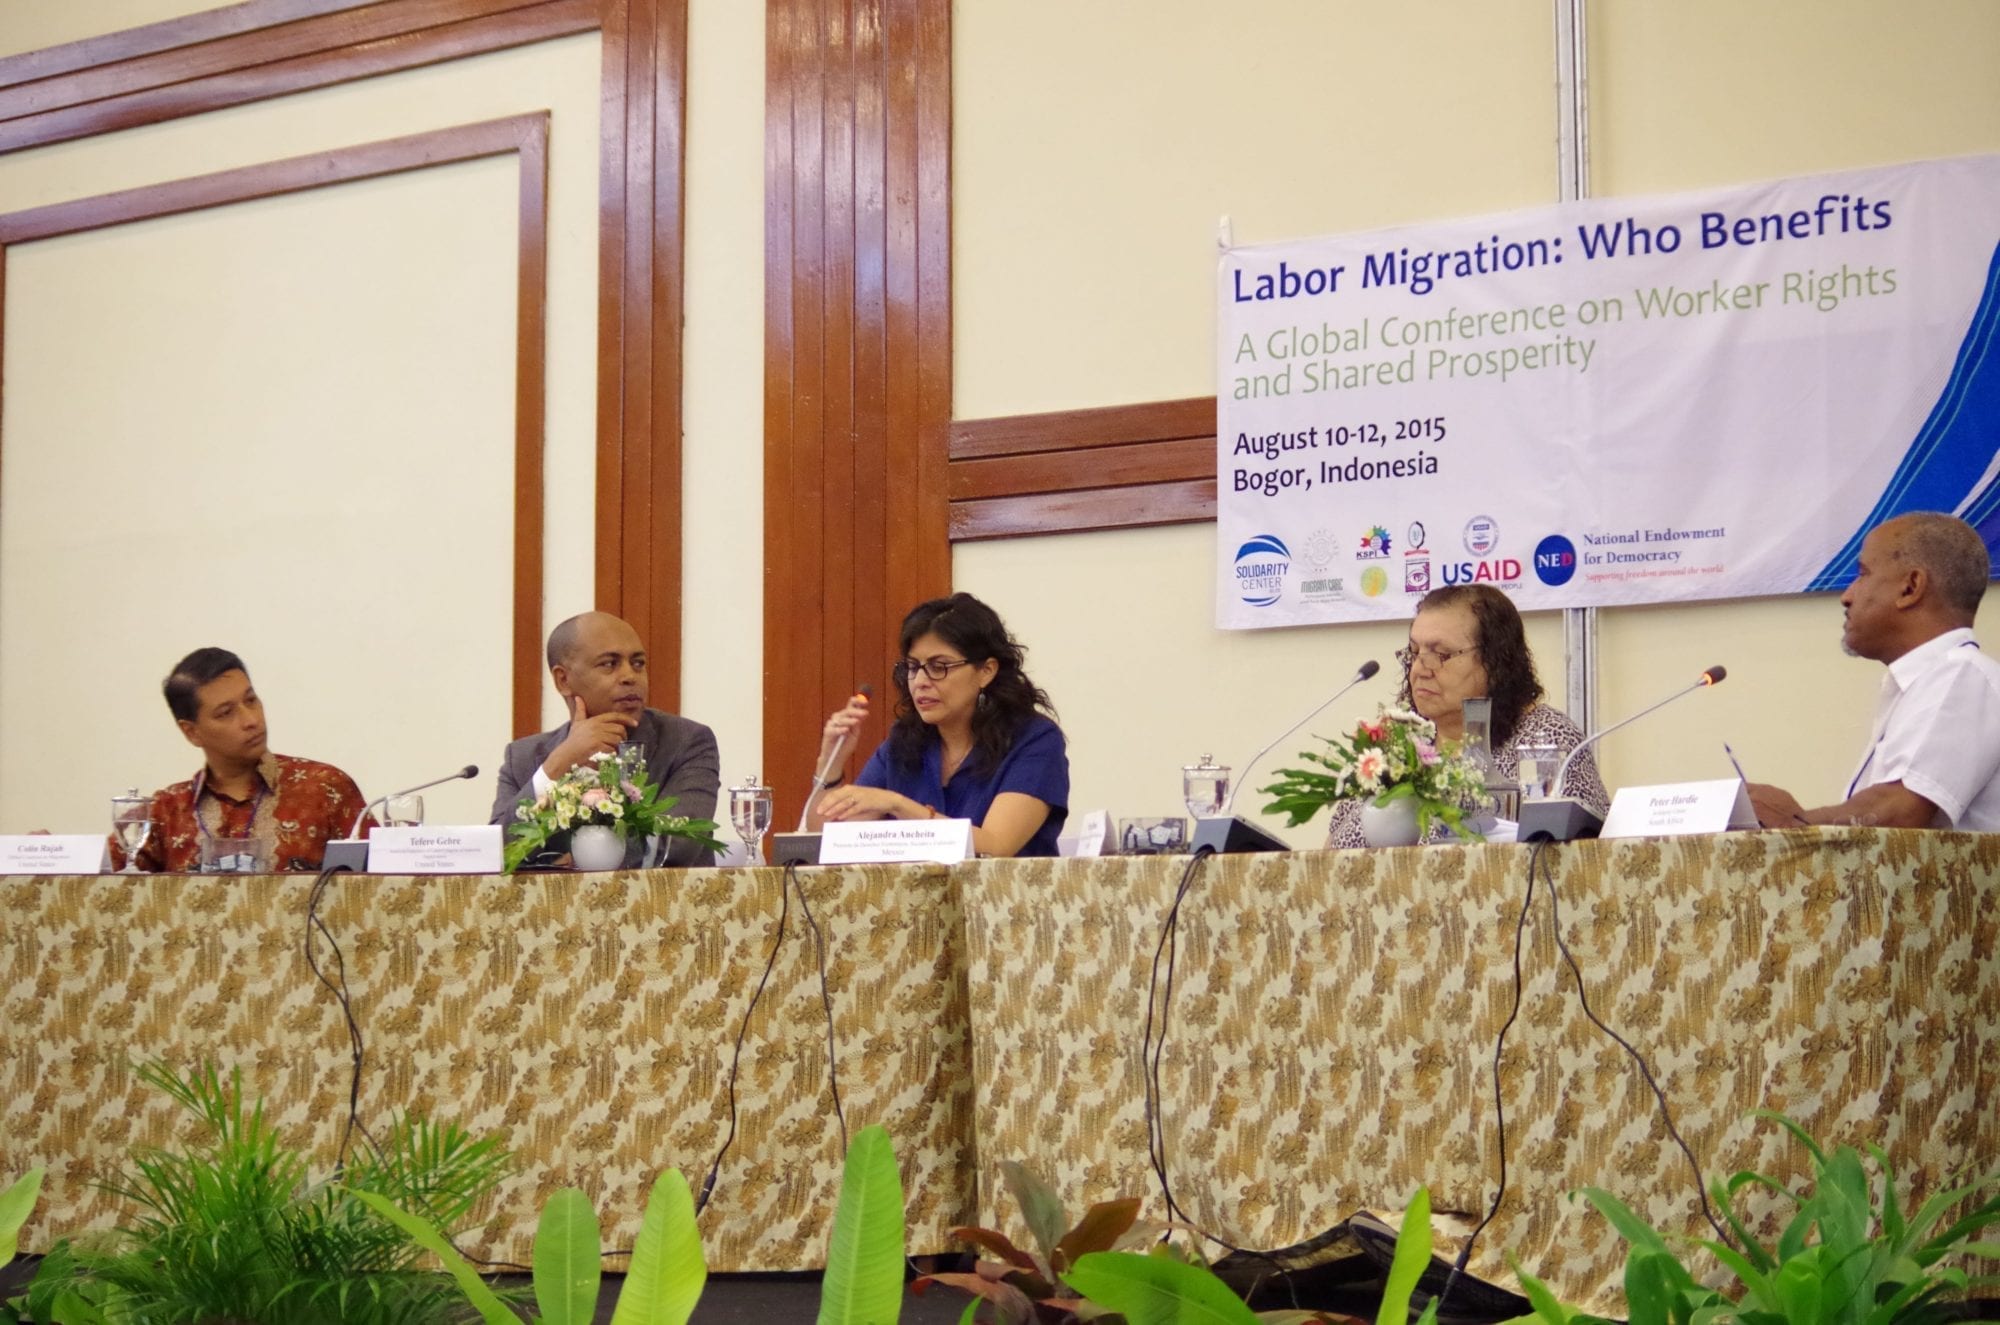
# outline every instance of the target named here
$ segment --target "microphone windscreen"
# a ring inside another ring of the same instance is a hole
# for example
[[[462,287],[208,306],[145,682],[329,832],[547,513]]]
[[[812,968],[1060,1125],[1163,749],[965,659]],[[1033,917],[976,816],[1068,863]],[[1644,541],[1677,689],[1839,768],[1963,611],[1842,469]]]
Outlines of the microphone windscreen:
[[[471,779],[477,777],[479,773],[479,769],[476,765],[468,764],[459,772],[458,777],[462,779]]]
[[[1721,682],[1727,676],[1726,667],[1719,665],[1708,668],[1703,674],[1705,684],[1712,686]]]
[[[1372,678],[1380,670],[1379,663],[1372,659],[1363,663],[1357,672],[1358,680],[1366,680]]]
[[[865,698],[872,698],[874,691],[872,683],[863,682],[856,687],[856,693]]]

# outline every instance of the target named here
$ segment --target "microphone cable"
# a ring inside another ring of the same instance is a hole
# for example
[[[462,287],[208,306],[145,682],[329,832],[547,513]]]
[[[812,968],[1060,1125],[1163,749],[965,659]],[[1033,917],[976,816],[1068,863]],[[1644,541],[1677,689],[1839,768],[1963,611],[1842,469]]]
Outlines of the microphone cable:
[[[1673,1121],[1668,1101],[1641,1052],[1598,1017],[1589,1004],[1581,970],[1562,933],[1559,902],[1552,868],[1543,860],[1548,840],[1534,842],[1528,862],[1528,885],[1517,920],[1513,958],[1513,1005],[1497,1037],[1493,1057],[1494,1110],[1497,1128],[1499,1184],[1491,1204],[1460,1250],[1436,1299],[1440,1316],[1451,1292],[1465,1270],[1477,1240],[1497,1214],[1507,1187],[1506,1125],[1501,1085],[1501,1061],[1506,1035],[1517,1018],[1523,996],[1521,960],[1525,924],[1532,907],[1538,867],[1547,886],[1555,943],[1574,980],[1580,1005],[1587,1019],[1631,1058],[1655,1097],[1662,1122],[1692,1171],[1703,1215],[1725,1247],[1737,1245],[1715,1216],[1699,1163]]]
[[[351,1063],[347,1111],[332,1175],[337,1182],[344,1174],[353,1135],[358,1130],[372,1151],[379,1157],[382,1150],[359,1116],[359,1093],[366,1054],[361,1028],[355,1015],[346,979],[344,954],[319,911],[332,879],[338,874],[352,872],[345,866],[333,866],[322,869],[308,891],[303,946],[305,959],[316,980],[334,996],[343,1016],[349,1040]],[[316,949],[315,936],[323,938],[332,954],[332,976],[321,966]]]
[[[1165,1131],[1163,1088],[1159,1072],[1167,1036],[1178,947],[1178,927],[1182,905],[1207,860],[1217,853],[1211,846],[1198,847],[1188,861],[1163,924],[1160,939],[1152,959],[1141,1058],[1149,1162],[1162,1189],[1170,1221],[1177,1222],[1233,1254],[1269,1263],[1284,1282],[1294,1308],[1298,1308],[1297,1290],[1290,1268],[1268,1252],[1240,1247],[1204,1228],[1178,1203],[1171,1186]],[[1160,965],[1164,954],[1166,965],[1164,990],[1160,983]],[[1245,1298],[1265,1281],[1254,1280]],[[1158,1039],[1154,1038],[1157,1005]]]
[[[789,882],[793,866],[787,866],[786,880],[781,881],[781,908],[778,923],[762,974],[741,1019],[734,1043],[727,1078],[728,1126],[726,1135],[707,1171],[694,1204],[694,1213],[698,1219],[710,1200],[724,1158],[734,1141],[739,1123],[736,1088],[743,1046],[751,1019],[764,992],[783,943],[788,923],[791,891]]]
[[[849,1145],[849,1135],[839,1091],[835,1021],[826,969],[824,940],[819,926],[812,912],[801,881],[798,876],[796,861],[785,865],[786,883],[796,894],[803,916],[812,935],[819,988],[825,1017],[829,1089],[841,1136],[841,1149],[844,1157]]]

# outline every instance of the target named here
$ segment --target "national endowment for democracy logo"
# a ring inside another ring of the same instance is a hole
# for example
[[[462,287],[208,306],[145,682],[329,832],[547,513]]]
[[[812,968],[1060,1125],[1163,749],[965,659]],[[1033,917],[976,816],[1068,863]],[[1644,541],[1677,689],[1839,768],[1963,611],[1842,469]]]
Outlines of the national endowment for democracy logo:
[[[1285,543],[1275,535],[1261,533],[1242,544],[1235,559],[1235,571],[1239,595],[1248,606],[1267,607],[1277,603],[1282,594],[1284,579],[1291,563],[1291,555]]]

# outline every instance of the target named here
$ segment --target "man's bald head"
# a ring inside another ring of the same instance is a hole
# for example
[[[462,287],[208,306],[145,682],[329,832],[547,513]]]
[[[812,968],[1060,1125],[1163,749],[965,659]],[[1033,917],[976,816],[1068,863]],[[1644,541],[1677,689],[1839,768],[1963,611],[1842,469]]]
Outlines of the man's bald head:
[[[572,664],[585,639],[608,627],[619,627],[637,637],[636,633],[628,623],[610,613],[592,611],[575,615],[559,623],[549,634],[546,647],[547,664],[551,667]]]
[[[546,649],[553,682],[566,701],[583,700],[588,717],[618,710],[636,718],[644,709],[647,691],[646,652],[636,630],[621,618],[605,612],[587,612],[565,620],[551,631]]]
[[[1895,564],[1923,570],[1940,606],[1970,625],[1983,598],[1991,572],[1991,561],[1983,540],[1973,526],[1954,516],[1936,512],[1914,512],[1897,517],[1881,525],[1877,532],[1884,535],[1885,549]]]

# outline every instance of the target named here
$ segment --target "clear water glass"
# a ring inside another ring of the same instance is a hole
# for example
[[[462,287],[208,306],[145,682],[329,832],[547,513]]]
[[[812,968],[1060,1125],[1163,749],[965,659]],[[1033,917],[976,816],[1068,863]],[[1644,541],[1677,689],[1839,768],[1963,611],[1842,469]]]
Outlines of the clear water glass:
[[[381,804],[382,815],[381,822],[384,827],[419,827],[424,821],[424,806],[422,796],[413,794],[405,794],[386,798]]]
[[[738,837],[746,845],[746,861],[753,866],[765,864],[761,849],[761,840],[769,832],[773,814],[772,788],[761,784],[754,775],[743,783],[729,788],[729,800],[731,823]]]
[[[1549,799],[1554,793],[1554,784],[1561,762],[1559,747],[1550,743],[1523,743],[1517,746],[1517,777],[1522,801]]]
[[[1197,819],[1218,817],[1227,801],[1230,783],[1230,767],[1213,763],[1212,755],[1204,754],[1200,763],[1183,767],[1183,799],[1190,815]]]
[[[133,874],[141,872],[136,865],[136,857],[153,831],[151,796],[142,796],[135,788],[111,799],[114,834],[127,861],[120,873]]]

